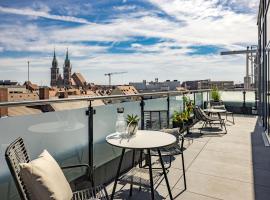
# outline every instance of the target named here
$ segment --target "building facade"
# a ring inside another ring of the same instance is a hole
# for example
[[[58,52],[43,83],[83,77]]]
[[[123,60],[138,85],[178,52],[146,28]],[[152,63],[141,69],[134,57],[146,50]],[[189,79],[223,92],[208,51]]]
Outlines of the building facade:
[[[168,80],[161,82],[158,81],[158,78],[155,78],[155,81],[152,81],[148,82],[145,80],[144,80],[141,82],[130,82],[129,85],[134,86],[140,93],[149,92],[170,91],[175,91],[176,89],[177,88],[181,86],[180,81],[176,80],[170,81],[172,80]]]
[[[85,88],[87,84],[86,80],[85,79],[81,73],[76,72],[72,74],[72,66],[70,61],[69,56],[68,50],[67,50],[65,59],[63,67],[63,77],[61,74],[59,69],[55,51],[54,52],[53,61],[52,59],[51,76],[51,81],[50,83],[51,87],[65,88],[69,89],[70,88]]]
[[[210,83],[211,81],[210,79],[207,79],[203,80],[198,80],[190,81],[186,81],[182,83],[182,87],[183,87],[189,90],[207,89],[211,88],[210,87]]]
[[[263,126],[266,134],[266,138],[270,139],[270,113],[269,109],[270,97],[270,89],[269,85],[270,77],[270,55],[269,51],[270,47],[270,21],[269,0],[260,0],[258,16],[257,24],[258,28],[258,50],[257,57],[258,62],[257,62],[259,70],[258,75],[258,111],[263,123]]]
[[[56,87],[58,83],[57,82],[59,78],[59,73],[58,62],[56,58],[55,50],[54,49],[54,54],[52,63],[51,72],[51,80],[50,84],[52,87]]]
[[[63,72],[63,84],[65,88],[67,88],[71,87],[71,71],[72,69],[70,61],[68,55],[68,49],[66,53],[66,58],[64,63]]]

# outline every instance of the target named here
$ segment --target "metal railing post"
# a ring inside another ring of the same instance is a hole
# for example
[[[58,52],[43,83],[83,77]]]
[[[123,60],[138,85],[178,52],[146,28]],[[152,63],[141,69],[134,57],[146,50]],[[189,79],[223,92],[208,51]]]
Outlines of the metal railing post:
[[[193,93],[194,105],[196,105],[196,93],[195,92]]]
[[[140,104],[141,110],[141,130],[144,130],[144,107],[145,105],[144,98],[142,95]]]
[[[90,171],[91,169],[90,175],[92,186],[94,186],[94,171],[93,154],[94,149],[93,144],[93,136],[94,132],[93,127],[93,117],[95,113],[95,111],[92,106],[91,101],[89,102],[88,111],[87,109],[86,114],[88,117],[88,145],[89,157],[89,161]]]
[[[245,115],[246,113],[246,92],[244,89],[243,94],[243,111]]]
[[[200,107],[204,109],[205,105],[204,107],[203,93],[202,91],[201,94],[201,104],[202,106]]]
[[[185,101],[184,100],[185,94],[183,92],[183,98],[182,96],[183,104],[183,112],[185,109]]]
[[[170,119],[170,96],[168,93],[167,98],[167,128],[169,128],[170,121],[169,117]]]
[[[206,94],[207,98],[207,105],[206,103],[207,106],[205,107],[208,107],[209,101],[209,91],[207,91],[207,96]]]

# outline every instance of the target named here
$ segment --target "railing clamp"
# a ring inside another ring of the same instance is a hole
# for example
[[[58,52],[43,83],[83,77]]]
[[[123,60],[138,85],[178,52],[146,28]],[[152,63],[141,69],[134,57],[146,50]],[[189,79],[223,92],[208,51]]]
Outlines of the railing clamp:
[[[90,114],[90,110],[86,110],[86,115],[89,116]],[[93,114],[96,114],[96,110],[94,109],[92,110]]]

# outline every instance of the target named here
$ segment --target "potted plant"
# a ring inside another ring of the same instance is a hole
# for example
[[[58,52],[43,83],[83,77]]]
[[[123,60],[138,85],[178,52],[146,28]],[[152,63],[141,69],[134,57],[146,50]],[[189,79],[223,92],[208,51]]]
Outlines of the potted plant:
[[[212,98],[211,102],[211,106],[220,105],[221,103],[221,96],[219,91],[217,87],[215,87],[211,92],[211,100]]]
[[[184,126],[184,124],[187,120],[187,113],[185,111],[181,113],[182,112],[174,111],[172,118],[173,126],[173,128],[178,128],[178,126],[181,130]]]
[[[193,101],[189,98],[185,96],[184,95],[183,100],[185,105],[185,109],[184,112],[186,112],[187,124],[192,124],[193,122],[193,116],[192,118],[191,114],[193,111],[194,105]]]
[[[138,129],[138,123],[140,119],[138,116],[139,115],[135,115],[131,114],[133,115],[127,115],[127,117],[126,121],[128,125],[127,127],[127,131],[128,135],[133,136],[131,135],[135,135]]]

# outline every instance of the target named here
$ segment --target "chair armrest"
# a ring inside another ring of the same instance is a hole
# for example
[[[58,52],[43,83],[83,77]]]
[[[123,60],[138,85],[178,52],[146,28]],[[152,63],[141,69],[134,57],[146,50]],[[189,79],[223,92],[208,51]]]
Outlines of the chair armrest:
[[[61,169],[64,169],[62,170],[66,169],[70,169],[74,168],[85,167],[87,171],[86,172],[86,173],[89,177],[90,173],[92,173],[89,165],[87,164],[76,164],[76,165],[62,166],[61,165]]]
[[[76,164],[76,165],[62,166],[61,165],[61,169],[66,169],[80,167],[85,167],[89,169],[90,169],[90,166],[87,164]]]

